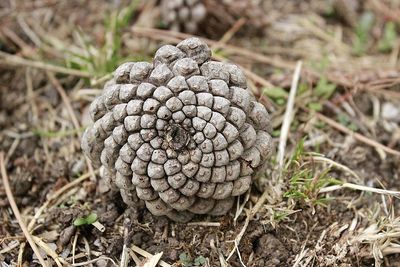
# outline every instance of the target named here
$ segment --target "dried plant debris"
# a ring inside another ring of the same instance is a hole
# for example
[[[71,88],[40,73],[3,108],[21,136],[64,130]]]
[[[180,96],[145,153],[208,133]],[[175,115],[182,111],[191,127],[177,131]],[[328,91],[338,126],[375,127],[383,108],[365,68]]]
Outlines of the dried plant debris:
[[[198,29],[198,24],[204,20],[206,16],[206,10],[205,6],[201,0],[162,0],[160,5],[161,17],[163,22],[171,29],[175,31],[182,31],[191,33],[195,33]]]
[[[239,30],[240,35],[250,36],[261,35],[264,33],[265,29],[271,21],[268,15],[270,9],[262,7],[262,3],[252,0],[225,0],[221,1],[217,0],[208,0],[203,2],[205,2],[207,13],[207,20],[204,20],[202,24],[202,30],[208,35],[217,37],[220,36],[233,27],[241,19],[246,20],[240,31]]]
[[[324,0],[302,1],[295,1],[253,0],[210,0],[190,1],[198,3],[202,8],[203,15],[202,19],[194,22],[191,18],[182,20],[179,15],[180,11],[187,9],[182,0],[169,1],[165,0],[161,3],[168,3],[168,6],[174,6],[174,8],[166,8],[161,4],[161,13],[163,20],[169,28],[186,32],[200,34],[217,39],[219,39],[228,31],[234,29],[238,31],[237,35],[251,37],[268,35],[268,29],[274,24],[282,24],[281,20],[288,13],[299,14],[303,15],[308,13],[312,10],[324,15],[328,12],[332,4]],[[189,30],[191,29],[197,30],[194,32]],[[196,24],[196,28],[191,26]],[[190,12],[182,12],[185,14]],[[180,2],[180,5],[175,4]]]
[[[113,187],[120,190],[124,201],[129,205],[134,205],[138,198],[144,200],[148,209],[155,215],[165,215],[176,221],[189,221],[194,214],[224,215],[230,210],[234,202],[234,197],[242,195],[251,187],[252,179],[262,168],[263,164],[271,153],[270,118],[264,106],[257,101],[251,92],[247,90],[245,76],[237,66],[210,60],[211,52],[207,45],[197,38],[190,38],[183,41],[176,46],[166,45],[157,50],[153,63],[141,62],[130,62],[122,64],[115,72],[114,79],[106,84],[102,95],[91,104],[90,110],[94,125],[88,128],[83,136],[82,147],[94,164],[101,166],[101,175]]]

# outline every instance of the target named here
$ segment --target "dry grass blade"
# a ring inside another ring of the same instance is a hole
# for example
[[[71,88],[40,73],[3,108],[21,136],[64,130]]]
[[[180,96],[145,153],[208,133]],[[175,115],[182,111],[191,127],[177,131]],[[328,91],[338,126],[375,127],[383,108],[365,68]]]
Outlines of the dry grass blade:
[[[235,245],[239,260],[239,261],[243,267],[247,267],[244,263],[242,259],[241,254],[239,250],[239,248],[237,243],[235,240]]]
[[[202,38],[208,45],[213,47],[217,46],[224,50],[224,51],[228,53],[235,54],[254,60],[257,62],[268,64],[280,68],[292,70],[295,69],[295,65],[287,62],[280,59],[268,57],[268,56],[243,48],[231,45],[220,43],[216,41],[210,39]],[[172,43],[177,43],[186,38],[192,37],[192,35],[170,31],[150,28],[132,27],[131,29],[133,33],[153,39],[157,40],[168,41]]]
[[[52,202],[58,198],[67,191],[76,186],[85,180],[89,178],[91,174],[87,173],[73,181],[67,184],[58,190],[52,195],[48,198],[46,202],[37,210],[34,216],[28,225],[28,229],[30,232],[33,228],[37,220],[46,209]]]
[[[237,236],[236,237],[234,241],[234,246],[233,248],[226,259],[225,260],[227,263],[229,260],[237,250],[237,247],[246,231],[247,228],[252,217],[250,213],[248,213],[244,224],[241,230]]]
[[[326,123],[332,127],[346,134],[353,136],[355,139],[368,145],[374,147],[378,149],[381,149],[387,153],[390,154],[397,156],[400,156],[400,151],[390,148],[376,141],[366,137],[365,136],[358,133],[356,133],[344,126],[325,116],[320,113],[315,113],[317,118]]]
[[[132,245],[131,248],[131,250],[147,258],[152,258],[154,255],[134,245]],[[171,267],[171,265],[161,260],[157,263],[162,267]]]
[[[66,68],[37,61],[30,60],[14,55],[13,55],[0,51],[0,63],[5,64],[18,66],[22,66],[36,68],[45,70],[58,73],[61,73],[74,76],[88,78],[92,76],[89,73],[77,70],[71,69]]]
[[[212,227],[220,227],[221,225],[221,223],[217,222],[190,222],[186,225],[191,226],[195,226]]]
[[[11,242],[7,245],[9,246],[7,246],[1,250],[0,251],[0,255],[3,254],[4,254],[12,250],[20,245],[20,242],[17,240],[15,240]]]
[[[59,82],[54,75],[54,74],[48,71],[46,73],[50,81],[54,86],[57,91],[60,95],[63,101],[69,115],[72,121],[74,126],[78,132],[79,133],[80,124],[76,117],[75,113],[74,112],[70,101],[65,91]]]
[[[129,248],[131,240],[130,236],[131,230],[132,232],[131,225],[131,220],[128,218],[127,217],[124,221],[124,230],[123,234],[124,238],[123,246],[122,250],[120,263],[120,267],[127,267],[129,263],[130,260],[129,255]]]
[[[93,225],[93,226],[101,232],[104,232],[106,229],[106,227],[98,221],[95,222],[91,224]]]
[[[140,266],[141,261],[140,260],[137,255],[133,252],[134,251],[130,249],[129,252],[129,253],[131,257],[134,261],[136,265],[136,266]]]
[[[384,261],[384,256],[391,254],[395,254],[400,253],[399,239],[400,237],[400,217],[395,217],[394,207],[392,207],[390,214],[383,217],[375,218],[376,221],[367,227],[361,230],[354,240],[356,242],[360,242],[363,244],[368,244],[370,249],[361,253],[363,257],[375,259],[375,266],[381,266]]]
[[[226,44],[220,44],[219,47],[224,50],[225,53],[232,55],[237,55],[250,60],[283,69],[290,70],[295,70],[296,66],[295,62],[292,62],[275,57],[270,57],[262,53],[259,53],[255,51],[240,47]],[[141,36],[156,40],[169,42],[175,44],[186,38],[192,37],[192,35],[170,31],[150,28],[132,27],[131,30],[137,36]],[[335,73],[329,73],[325,75],[327,79],[332,82],[347,88],[355,86],[352,81],[341,76],[338,77]],[[309,68],[304,67],[303,70],[305,74],[317,80],[321,78],[322,74],[315,71]],[[210,39],[202,38],[209,46],[214,46],[218,45],[218,42]]]
[[[386,6],[384,1],[373,0],[369,0],[370,5],[380,13],[381,13],[386,17],[391,20],[398,21],[396,22],[400,23],[400,11],[391,9],[390,7]]]
[[[36,244],[49,256],[55,261],[58,267],[62,267],[64,263],[65,266],[70,266],[70,264],[68,263],[49,247],[43,240],[38,237],[34,236],[32,236],[33,239]]]
[[[244,18],[240,18],[240,19],[236,21],[232,27],[224,34],[218,43],[215,47],[211,47],[214,49],[217,49],[219,44],[225,44],[229,42],[238,30],[246,23],[246,19]]]
[[[329,164],[345,171],[352,175],[355,178],[359,181],[363,180],[356,174],[356,173],[346,166],[336,162],[330,159],[324,157],[318,156],[313,156],[312,159],[313,161],[318,162],[325,162]]]
[[[158,253],[149,258],[145,264],[144,263],[143,267],[156,267],[160,260],[163,254],[163,252],[159,252],[161,253]]]
[[[344,183],[340,185],[335,185],[323,188],[318,192],[320,193],[324,193],[333,191],[345,188],[356,190],[369,192],[381,194],[393,196],[399,198],[400,198],[400,191],[387,190],[371,187],[360,185],[349,183]]]
[[[300,75],[302,63],[300,60],[297,65],[294,74],[288,99],[286,109],[283,120],[279,142],[278,153],[277,158],[280,169],[282,170],[284,163],[284,159],[286,144],[290,128],[291,123],[294,115],[293,110],[294,110],[295,98],[298,86]]]
[[[68,113],[70,117],[77,132],[78,137],[80,137],[80,124],[73,110],[70,99],[69,98],[64,89],[56,78],[53,73],[47,71],[47,75],[52,84],[54,85],[57,91],[60,95],[66,107]],[[89,159],[85,156],[86,163],[92,179],[95,180],[95,176],[93,168],[91,163]]]
[[[85,262],[77,263],[70,265],[71,266],[77,267],[90,265],[91,264],[103,259],[107,260],[111,262],[112,262],[113,266],[118,266],[113,259],[105,256],[101,256],[99,257]]]
[[[280,141],[278,156],[278,161],[281,171],[283,164],[283,159],[286,145],[286,141],[288,136],[289,130],[293,115],[293,110],[295,97],[300,76],[301,69],[302,63],[298,62],[293,76],[292,85],[287,105],[287,109],[285,114],[284,121],[282,127]],[[270,192],[267,189],[260,197],[255,205],[247,215],[244,225],[239,233],[236,237],[234,241],[234,247],[231,251],[226,259],[227,262],[237,250],[238,254],[239,252],[237,247],[241,240],[247,228],[250,221],[259,210],[266,200]]]
[[[12,193],[8,177],[4,163],[4,153],[0,151],[0,167],[3,183],[9,203],[18,222],[20,226],[22,231],[39,261],[42,266],[46,267],[47,265],[40,253],[38,248],[35,243],[24,222],[22,218]]]

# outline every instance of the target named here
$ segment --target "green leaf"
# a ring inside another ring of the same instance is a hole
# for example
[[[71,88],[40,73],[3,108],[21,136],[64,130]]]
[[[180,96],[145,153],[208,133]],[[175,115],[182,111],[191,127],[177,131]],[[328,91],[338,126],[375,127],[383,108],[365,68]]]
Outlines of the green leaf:
[[[379,51],[384,52],[390,52],[393,48],[397,38],[396,27],[394,23],[395,22],[387,22],[385,25],[384,31],[383,38],[379,41],[378,46]]]
[[[314,126],[319,129],[324,129],[326,127],[326,123],[321,121],[318,121],[314,123]]]
[[[310,64],[313,69],[319,72],[323,72],[324,71],[329,67],[330,63],[330,61],[328,56],[329,55],[324,53],[322,59],[321,59],[317,61],[311,61],[311,63]]]
[[[192,259],[191,259],[190,255],[189,255],[184,252],[180,254],[179,257],[181,263],[185,266],[190,266],[191,264]]]
[[[355,30],[356,37],[353,43],[353,49],[356,55],[361,55],[365,53],[367,46],[368,40],[370,36],[370,31],[374,23],[374,14],[371,12],[367,12],[363,13]]]
[[[197,257],[194,261],[194,265],[196,266],[200,266],[206,263],[206,259],[202,256]]]
[[[318,111],[317,112],[322,110],[322,104],[317,102],[313,102],[308,104],[308,108],[314,111]]]
[[[76,226],[80,226],[88,224],[87,223],[86,218],[80,217],[82,218],[79,218],[75,219],[73,223],[75,227]]]
[[[273,87],[271,88],[264,88],[263,93],[268,96],[274,99],[283,98],[287,98],[288,96],[288,92],[282,88],[280,87]]]
[[[273,130],[272,135],[274,137],[279,137],[281,132],[280,130]]]
[[[277,104],[281,106],[285,105],[286,101],[285,99],[280,98],[275,101],[276,103]]]
[[[315,88],[315,92],[317,96],[323,97],[325,99],[329,99],[334,92],[336,88],[336,85],[332,83],[329,83],[327,79],[324,77],[322,77],[318,82]]]
[[[347,127],[351,130],[355,132],[358,131],[359,128],[357,127],[358,126],[353,123],[350,123]]]
[[[343,113],[339,113],[337,116],[339,123],[345,126],[349,129],[355,132],[356,131],[359,129],[357,125],[353,123],[347,115]]]
[[[86,220],[87,224],[91,224],[95,222],[96,220],[97,222],[97,215],[98,214],[92,213],[86,217]]]
[[[92,213],[85,217],[82,217],[75,219],[73,223],[75,227],[76,226],[89,225],[93,223],[97,220],[97,214],[93,213]]]

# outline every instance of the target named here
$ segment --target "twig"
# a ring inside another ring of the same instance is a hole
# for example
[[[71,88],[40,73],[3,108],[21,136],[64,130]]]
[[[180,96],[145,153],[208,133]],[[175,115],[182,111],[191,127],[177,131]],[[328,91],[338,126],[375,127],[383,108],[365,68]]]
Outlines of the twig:
[[[70,264],[68,263],[50,248],[43,240],[38,237],[34,236],[32,236],[32,238],[37,245],[42,248],[43,251],[55,261],[58,267],[62,267],[63,266],[62,264],[69,266]]]
[[[31,231],[33,228],[37,220],[41,215],[46,208],[55,200],[64,193],[82,182],[90,177],[90,173],[87,173],[67,184],[58,190],[48,198],[46,202],[39,208],[30,222],[29,222],[28,226],[28,230]]]
[[[235,240],[235,245],[236,249],[239,259],[239,260],[243,267],[248,267],[243,263],[242,259],[239,249],[238,244]]]
[[[216,45],[211,48],[214,49],[218,49],[220,46],[220,44],[224,44],[228,43],[238,30],[245,24],[247,20],[245,18],[241,18],[235,22],[231,28],[227,31],[225,33]]]
[[[258,75],[249,69],[245,68],[246,67],[241,66],[241,68],[248,78],[261,85],[266,88],[271,88],[276,87],[268,81],[262,77]],[[273,102],[271,101],[269,102],[274,103],[270,105],[276,106],[277,105]]]
[[[159,252],[161,253],[158,253],[149,258],[147,262],[142,266],[144,267],[156,267],[156,266],[159,262],[163,254],[163,252]]]
[[[371,187],[360,185],[349,183],[343,183],[343,184],[326,187],[319,190],[319,193],[324,193],[333,191],[345,188],[347,188],[355,190],[364,191],[381,194],[393,196],[399,198],[400,196],[400,191],[387,190]]]
[[[23,253],[26,246],[26,242],[20,244],[22,245],[20,246],[17,258],[17,266],[20,267],[22,266],[23,262]]]
[[[38,36],[36,34],[28,25],[25,21],[22,15],[18,15],[17,18],[19,25],[24,32],[35,45],[37,47],[42,47],[42,43]]]
[[[282,127],[281,134],[279,149],[279,153],[281,153],[281,157],[278,156],[280,167],[280,173],[282,169],[284,153],[285,148],[290,126],[291,120],[292,120],[293,112],[294,101],[297,89],[298,82],[300,77],[300,73],[302,64],[300,60],[297,65],[294,74],[286,111]],[[242,238],[247,228],[250,221],[259,210],[264,203],[268,197],[270,193],[267,189],[264,192],[258,200],[254,207],[248,213],[244,225],[241,230],[239,234],[235,237],[235,246],[231,251],[226,259],[227,262],[237,250],[236,249]]]
[[[30,60],[14,55],[13,55],[0,51],[0,63],[13,65],[37,68],[53,72],[61,73],[70,75],[75,76],[87,78],[92,77],[89,73],[77,70],[65,68],[64,67],[48,64],[42,62]]]
[[[267,64],[272,65],[276,67],[281,68],[293,70],[295,67],[293,64],[286,62],[280,59],[272,58],[260,53],[243,48],[231,45],[225,44],[219,44],[220,48],[224,49],[227,53],[236,54],[255,60],[258,62]],[[138,35],[147,37],[152,39],[159,40],[167,40],[172,43],[177,43],[184,39],[188,38],[193,36],[193,35],[158,29],[150,28],[144,28],[135,26],[131,28],[132,32]],[[218,41],[215,41],[210,39],[202,38],[210,47],[218,45]]]
[[[330,159],[324,157],[318,156],[312,156],[312,160],[316,162],[325,162],[331,164],[331,165],[343,170],[349,173],[355,178],[359,181],[363,180],[353,171],[348,167],[339,163],[336,162]]]
[[[134,261],[137,267],[138,266],[139,266],[141,262],[140,260],[133,251],[134,250],[129,250],[129,253],[131,257]]]
[[[74,266],[75,262],[76,248],[78,237],[78,231],[76,232],[75,233],[72,245],[72,263]]]
[[[12,250],[17,247],[21,244],[18,240],[13,240],[13,241],[9,243],[9,245],[4,248],[5,249],[0,250],[0,255],[3,254],[4,254]]]
[[[0,151],[0,169],[2,177],[3,183],[9,203],[14,214],[19,224],[22,231],[39,261],[42,266],[46,267],[47,265],[40,253],[38,248],[35,243],[24,222],[22,218],[16,203],[10,187],[9,181],[4,163],[4,152]]]
[[[74,112],[69,98],[64,89],[56,78],[52,72],[46,71],[47,75],[49,78],[51,82],[55,87],[57,91],[60,95],[63,101],[69,115],[77,132],[78,137],[81,137],[80,126],[80,124]],[[88,170],[91,174],[91,178],[95,181],[95,176],[93,168],[87,156],[85,156],[86,162],[88,169]]]
[[[233,255],[236,251],[236,248],[240,242],[244,234],[245,233],[250,221],[252,217],[251,213],[248,213],[244,224],[241,230],[237,236],[236,237],[234,241],[234,246],[233,248],[226,259],[225,260],[227,263],[229,260]]]
[[[186,224],[189,226],[196,226],[213,227],[220,227],[221,224],[218,222],[191,222]]]
[[[31,47],[14,32],[7,27],[3,26],[1,32],[12,41],[21,48],[21,50],[22,54],[26,53],[30,53],[30,54],[34,52],[34,48]]]
[[[220,260],[220,266],[223,267],[228,267],[228,265],[225,259],[222,254],[221,250],[219,249],[215,246],[215,242],[213,238],[212,240],[211,238],[210,243],[211,250],[218,254],[219,262]]]
[[[380,13],[384,16],[391,20],[395,21],[398,23],[400,23],[400,13],[398,10],[394,10],[386,6],[383,2],[376,0],[371,0],[369,1],[368,1],[371,5],[373,9],[374,9]]]
[[[83,235],[83,239],[86,252],[87,256],[87,260],[90,261],[91,259],[90,254],[91,256],[91,251],[89,243],[86,237],[84,236]],[[93,267],[93,264],[91,263],[88,265],[91,267]]]
[[[219,45],[226,53],[238,55],[245,58],[253,60],[257,62],[288,70],[295,70],[296,66],[293,62],[286,61],[280,58],[273,58],[261,53],[255,51],[240,47],[226,44]],[[164,30],[149,28],[137,27],[135,26],[130,29],[137,36],[143,36],[154,40],[167,41],[171,43],[177,43],[184,39],[188,38],[193,36],[193,35]],[[327,73],[326,78],[330,81],[344,87],[352,87],[353,85],[352,81],[339,77],[334,73]],[[303,67],[303,73],[315,79],[320,79],[323,75],[309,68]],[[202,38],[209,46],[215,46],[218,42],[210,39]]]
[[[331,35],[327,33],[322,29],[318,26],[317,26],[309,19],[303,18],[300,22],[304,28],[305,28],[313,34],[319,38],[325,41],[334,45],[341,52],[345,54],[349,53],[351,49],[345,44],[339,41]]]
[[[98,221],[96,221],[92,223],[93,226],[101,232],[104,232],[106,228],[105,226]]]
[[[245,207],[245,206],[250,198],[251,190],[252,189],[249,189],[244,196],[244,199],[241,205],[239,202],[240,202],[240,197],[237,198],[237,207],[234,218],[234,225],[236,225],[237,220],[242,213]]]
[[[6,155],[4,162],[6,162],[3,164],[7,165],[8,162],[11,157],[14,153],[20,143],[20,138],[16,138],[11,145]]]
[[[386,152],[393,155],[400,156],[400,151],[390,148],[376,141],[366,137],[365,136],[358,133],[354,132],[346,127],[327,117],[320,113],[316,112],[315,114],[317,118],[326,123],[332,127],[344,133],[352,136],[357,140],[366,144],[373,147],[381,149]],[[309,111],[308,109],[304,108],[305,110]]]
[[[131,249],[132,250],[137,253],[147,258],[150,258],[154,256],[154,255],[132,244]],[[162,267],[172,267],[172,266],[164,261],[161,260],[157,263]]]
[[[78,120],[77,119],[72,107],[70,100],[61,84],[59,82],[54,75],[54,74],[48,71],[46,73],[50,81],[54,86],[57,91],[61,97],[67,110],[68,114],[70,117],[76,130],[79,130],[80,128],[80,124]]]
[[[113,259],[105,256],[100,256],[100,257],[93,259],[89,261],[79,263],[75,263],[71,265],[75,267],[84,266],[88,266],[86,265],[91,264],[103,259],[107,260],[112,262],[114,266],[118,266]]]
[[[124,223],[124,240],[122,252],[121,256],[120,267],[127,267],[129,263],[129,248],[131,241],[131,222],[129,218],[125,218]]]
[[[303,62],[299,61],[296,67],[292,81],[291,87],[287,103],[286,109],[283,120],[279,142],[279,145],[277,159],[281,171],[284,164],[284,155],[288,136],[290,128],[291,123],[294,115],[293,112],[296,94],[298,86],[300,75],[302,63]]]

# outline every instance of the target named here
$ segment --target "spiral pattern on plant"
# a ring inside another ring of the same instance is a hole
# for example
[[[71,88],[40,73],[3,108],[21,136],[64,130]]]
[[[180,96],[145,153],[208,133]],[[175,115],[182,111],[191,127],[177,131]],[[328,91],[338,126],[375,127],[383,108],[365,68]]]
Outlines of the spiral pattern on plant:
[[[102,94],[94,100],[90,107],[90,113],[94,123],[85,131],[82,141],[82,148],[95,165],[101,166],[101,175],[114,188],[119,189],[124,201],[129,205],[134,205],[137,198],[144,200],[149,211],[155,215],[165,215],[176,221],[188,221],[195,214],[224,215],[231,209],[235,197],[244,194],[250,187],[255,174],[261,167],[271,152],[270,119],[266,109],[247,88],[245,76],[236,65],[212,61],[210,48],[198,38],[190,38],[183,41],[176,46],[166,45],[157,50],[153,63],[141,62],[130,62],[122,64],[115,72],[114,79],[107,83]]]

